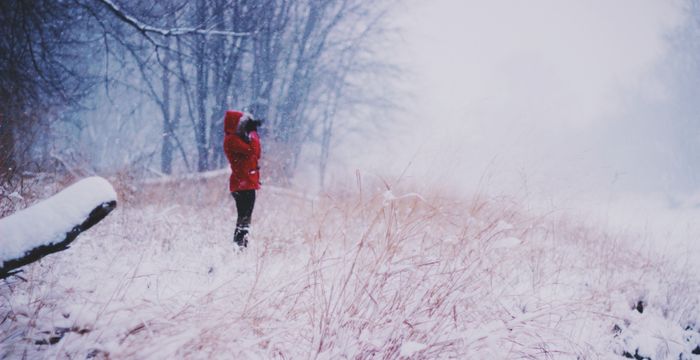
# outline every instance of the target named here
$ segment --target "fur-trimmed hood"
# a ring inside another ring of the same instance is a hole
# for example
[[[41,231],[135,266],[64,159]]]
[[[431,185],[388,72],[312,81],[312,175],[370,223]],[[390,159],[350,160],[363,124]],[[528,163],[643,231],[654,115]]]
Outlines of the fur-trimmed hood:
[[[238,111],[233,110],[229,110],[225,112],[224,125],[224,130],[226,135],[241,134],[243,129],[248,121],[252,120],[253,116],[249,113]]]

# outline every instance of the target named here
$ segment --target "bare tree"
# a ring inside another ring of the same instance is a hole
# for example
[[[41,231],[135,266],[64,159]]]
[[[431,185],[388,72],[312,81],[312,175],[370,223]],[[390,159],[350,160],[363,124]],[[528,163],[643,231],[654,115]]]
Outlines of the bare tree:
[[[98,39],[86,31],[91,28],[74,15],[82,11],[74,2],[62,3],[46,0],[8,0],[0,2],[0,187],[11,186],[20,173],[31,169],[38,170],[47,166],[50,138],[44,133],[50,131],[50,123],[59,118],[60,111],[70,106],[78,106],[80,100],[86,95],[95,82],[80,62],[82,49],[88,48]]]
[[[375,98],[358,96],[357,92],[370,94],[369,90],[349,85],[352,78],[358,79],[369,73],[382,78],[389,74],[380,62],[370,62],[364,58],[386,33],[386,7],[391,3],[372,2],[360,0],[327,0],[310,3],[300,2],[295,4],[292,11],[293,25],[289,27],[292,46],[281,51],[290,55],[280,61],[276,109],[273,125],[273,139],[284,148],[280,178],[291,178],[295,173],[303,147],[317,143],[320,148],[319,170],[321,183],[324,178],[331,145],[331,138],[342,134],[337,128],[336,116],[361,105],[382,107],[386,102],[380,100],[388,94],[375,94]],[[321,134],[313,134],[320,129]]]

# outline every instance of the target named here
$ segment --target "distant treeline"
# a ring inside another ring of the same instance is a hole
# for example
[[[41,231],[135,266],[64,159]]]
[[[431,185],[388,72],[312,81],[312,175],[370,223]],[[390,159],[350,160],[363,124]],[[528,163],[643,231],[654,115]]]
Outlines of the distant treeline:
[[[12,188],[23,174],[51,171],[82,171],[114,166],[169,174],[175,172],[200,172],[226,166],[221,150],[223,112],[228,108],[245,108],[264,120],[267,175],[274,182],[287,182],[297,169],[303,149],[309,148],[323,180],[333,140],[353,130],[350,119],[389,106],[388,88],[375,84],[389,84],[395,69],[375,55],[386,46],[392,33],[388,28],[387,19],[393,0],[176,0],[149,2],[130,0],[8,0],[0,1],[0,183],[6,189]]]

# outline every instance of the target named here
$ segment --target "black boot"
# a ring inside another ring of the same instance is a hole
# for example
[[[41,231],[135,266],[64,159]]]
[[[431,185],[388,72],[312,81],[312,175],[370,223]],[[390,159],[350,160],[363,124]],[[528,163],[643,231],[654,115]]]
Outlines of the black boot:
[[[247,247],[248,241],[248,228],[246,227],[237,227],[235,231],[234,238],[234,243],[240,247],[244,247],[243,248]]]

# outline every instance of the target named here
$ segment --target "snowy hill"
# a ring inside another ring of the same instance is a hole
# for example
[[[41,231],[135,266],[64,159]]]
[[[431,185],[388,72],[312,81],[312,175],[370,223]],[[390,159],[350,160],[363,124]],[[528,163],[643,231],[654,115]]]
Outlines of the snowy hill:
[[[251,246],[244,255],[232,252],[231,239],[235,222],[233,202],[225,191],[226,174],[206,177],[116,185],[124,204],[69,249],[28,267],[22,279],[12,278],[0,285],[0,358],[146,358],[150,359],[319,358],[607,358],[698,359],[700,339],[700,282],[695,274],[679,272],[669,264],[637,254],[624,235],[608,234],[586,227],[563,215],[531,215],[510,199],[481,196],[460,200],[407,187],[388,190],[380,184],[341,188],[314,197],[269,187],[260,191],[254,215]]]

